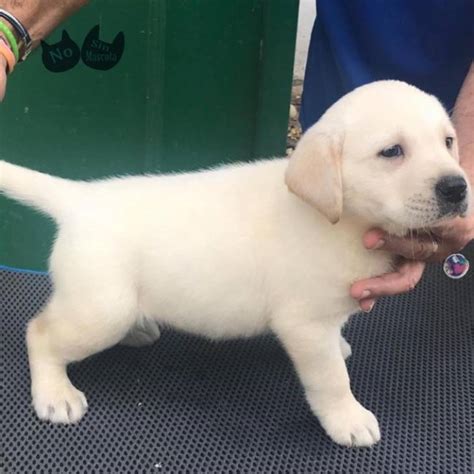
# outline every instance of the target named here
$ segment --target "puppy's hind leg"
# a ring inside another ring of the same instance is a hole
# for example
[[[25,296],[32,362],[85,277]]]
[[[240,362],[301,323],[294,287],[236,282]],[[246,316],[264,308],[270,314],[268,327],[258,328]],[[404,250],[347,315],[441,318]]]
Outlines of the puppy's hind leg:
[[[102,293],[100,300],[107,306],[91,302],[94,298],[85,298],[81,301],[60,298],[55,294],[43,311],[29,323],[27,331],[27,341],[31,378],[31,390],[34,408],[39,418],[57,423],[74,423],[81,419],[87,408],[85,395],[74,387],[67,376],[66,368],[68,363],[81,360],[119,342],[134,323],[134,308],[131,298],[104,298]]]

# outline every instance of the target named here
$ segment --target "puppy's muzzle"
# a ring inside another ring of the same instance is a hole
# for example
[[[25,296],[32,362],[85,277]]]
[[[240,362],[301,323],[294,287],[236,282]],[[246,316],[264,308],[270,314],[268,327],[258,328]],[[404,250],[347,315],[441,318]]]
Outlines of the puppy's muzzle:
[[[452,214],[461,214],[465,212],[467,208],[467,202],[468,188],[466,180],[462,176],[456,175],[448,175],[439,179],[435,186],[435,193],[438,203],[441,216]]]

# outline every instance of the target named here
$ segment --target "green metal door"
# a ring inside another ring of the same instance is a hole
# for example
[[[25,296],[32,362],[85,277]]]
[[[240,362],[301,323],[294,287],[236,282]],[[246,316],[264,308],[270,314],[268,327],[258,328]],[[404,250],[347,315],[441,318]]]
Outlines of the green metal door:
[[[26,62],[18,67],[10,79],[5,100],[0,106],[0,142],[2,159],[68,178],[87,179],[120,174],[190,170],[225,162],[284,154],[298,7],[297,0],[96,0],[82,10],[50,36]],[[0,264],[31,269],[45,269],[55,229],[53,224],[33,211],[0,197]]]

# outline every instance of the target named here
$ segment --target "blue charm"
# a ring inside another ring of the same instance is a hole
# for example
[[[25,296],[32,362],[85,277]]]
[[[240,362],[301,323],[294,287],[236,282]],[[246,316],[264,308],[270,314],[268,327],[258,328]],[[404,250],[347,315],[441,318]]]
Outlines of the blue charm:
[[[450,278],[455,279],[459,279],[465,276],[469,270],[470,264],[468,259],[463,255],[458,253],[449,255],[444,262],[443,269],[445,274]]]

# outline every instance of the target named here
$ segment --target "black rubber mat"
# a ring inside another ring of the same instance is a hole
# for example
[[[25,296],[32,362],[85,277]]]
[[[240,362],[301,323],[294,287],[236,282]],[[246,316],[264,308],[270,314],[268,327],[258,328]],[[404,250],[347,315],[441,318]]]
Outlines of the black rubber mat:
[[[37,420],[30,405],[28,368],[24,338],[25,324],[46,299],[50,289],[47,276],[0,271],[1,371],[1,447],[0,470],[9,473],[57,473],[270,472],[411,473],[432,472],[473,473],[474,357],[474,271],[459,281],[448,280],[438,266],[429,269],[421,285],[412,294],[379,302],[371,314],[354,316],[345,333],[353,348],[353,355],[348,364],[354,392],[361,402],[375,413],[381,425],[382,441],[372,449],[350,449],[337,446],[328,439],[309,410],[292,366],[277,341],[270,337],[217,343],[168,331],[154,346],[137,349],[117,346],[71,367],[69,372],[73,383],[88,395],[89,412],[77,426],[56,426]],[[474,261],[472,250],[466,254]]]

